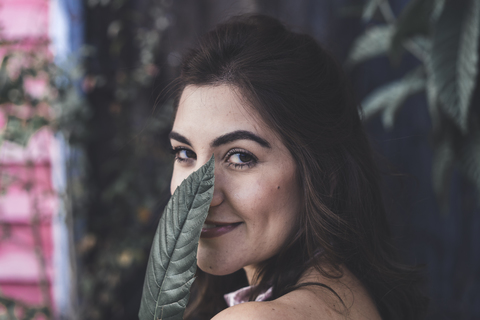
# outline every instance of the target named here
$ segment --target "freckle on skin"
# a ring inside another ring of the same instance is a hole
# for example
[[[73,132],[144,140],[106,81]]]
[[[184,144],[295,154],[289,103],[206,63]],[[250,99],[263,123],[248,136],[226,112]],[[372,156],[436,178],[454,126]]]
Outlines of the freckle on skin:
[[[280,189],[280,186],[278,186],[277,189]]]

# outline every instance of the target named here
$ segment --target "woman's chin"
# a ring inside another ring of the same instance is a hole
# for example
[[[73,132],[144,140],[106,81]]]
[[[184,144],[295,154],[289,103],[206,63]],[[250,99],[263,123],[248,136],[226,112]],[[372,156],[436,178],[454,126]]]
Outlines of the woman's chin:
[[[222,265],[217,265],[214,263],[202,263],[199,261],[197,261],[197,265],[199,269],[206,273],[217,276],[222,276],[231,274],[241,269],[241,267],[228,266]]]

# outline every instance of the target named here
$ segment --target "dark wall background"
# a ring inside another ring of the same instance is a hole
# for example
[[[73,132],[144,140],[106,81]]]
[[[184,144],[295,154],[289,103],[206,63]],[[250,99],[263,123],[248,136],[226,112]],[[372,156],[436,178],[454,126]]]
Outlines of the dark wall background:
[[[179,1],[125,0],[104,5],[86,6],[86,43],[97,49],[86,61],[87,74],[92,80],[102,75],[107,84],[93,86],[87,93],[93,112],[89,125],[93,138],[87,141],[90,160],[92,186],[96,186],[91,196],[91,204],[86,213],[78,215],[77,222],[82,225],[77,237],[83,251],[79,255],[81,269],[80,274],[90,281],[80,302],[82,313],[87,319],[103,319],[109,317],[120,319],[134,318],[138,309],[146,259],[156,223],[168,196],[168,179],[171,159],[165,155],[167,126],[168,118],[168,95],[157,96],[176,75],[181,54],[200,35],[230,15],[247,12],[259,12],[275,16],[297,29],[312,34],[343,62],[353,40],[366,27],[357,16],[345,15],[345,7],[361,3],[351,0],[183,0]],[[431,298],[430,319],[480,319],[480,211],[474,188],[458,172],[454,172],[451,187],[451,206],[448,213],[442,215],[432,189],[430,129],[431,125],[424,94],[418,94],[408,100],[399,113],[393,130],[385,131],[378,118],[364,124],[379,155],[379,162],[385,173],[385,197],[395,238],[405,260],[412,264],[423,264],[427,281],[426,290]],[[418,61],[406,55],[398,66],[393,68],[387,58],[377,58],[348,71],[359,100],[376,87],[400,76]],[[160,31],[163,36],[152,50],[157,71],[148,84],[121,83],[123,77],[132,77],[141,55],[141,47],[136,40],[138,33],[158,27],[152,8],[162,8],[169,25]],[[130,172],[125,190],[109,200],[104,191],[119,184],[118,176],[125,172]],[[128,99],[119,100],[115,93],[128,87],[140,88]],[[397,15],[408,0],[391,0],[391,4]],[[123,24],[118,36],[112,36],[112,22],[129,21]],[[131,264],[120,265],[125,252],[143,252],[132,256]],[[117,55],[112,55],[114,45],[120,46]],[[105,252],[111,253],[111,260],[106,259]]]

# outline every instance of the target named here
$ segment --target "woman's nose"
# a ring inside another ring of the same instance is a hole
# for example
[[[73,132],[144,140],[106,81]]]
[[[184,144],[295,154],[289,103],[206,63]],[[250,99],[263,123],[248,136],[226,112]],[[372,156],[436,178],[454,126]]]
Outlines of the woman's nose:
[[[219,169],[215,168],[215,176],[214,191],[212,200],[210,206],[213,207],[220,205],[224,200],[224,191],[222,185],[223,187],[223,177]]]

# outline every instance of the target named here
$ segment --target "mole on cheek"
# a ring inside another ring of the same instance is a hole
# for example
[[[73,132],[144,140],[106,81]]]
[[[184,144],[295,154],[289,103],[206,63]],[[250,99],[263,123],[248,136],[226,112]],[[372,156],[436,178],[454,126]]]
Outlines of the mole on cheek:
[[[280,186],[277,186],[277,189],[280,189]]]

